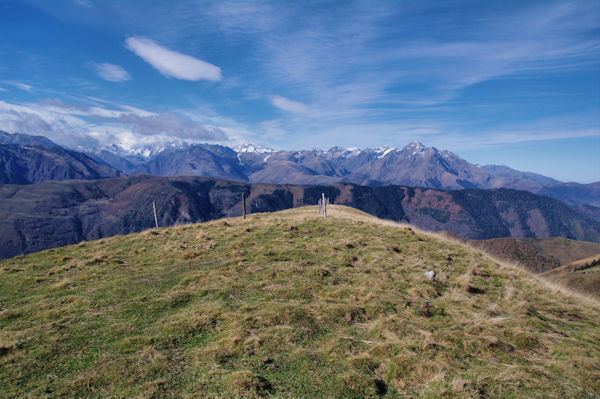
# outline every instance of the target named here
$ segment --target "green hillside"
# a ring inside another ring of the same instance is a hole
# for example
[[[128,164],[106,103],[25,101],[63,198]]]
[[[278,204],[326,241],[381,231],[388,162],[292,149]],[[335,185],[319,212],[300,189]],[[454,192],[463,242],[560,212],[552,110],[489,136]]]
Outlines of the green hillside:
[[[463,244],[377,219],[347,207],[333,206],[326,221],[311,207],[157,230],[74,245],[0,262],[0,397],[64,397],[217,398],[240,397],[305,398],[419,397],[500,398],[546,397],[551,398],[592,398],[600,395],[600,305],[595,300],[558,290],[514,267],[498,264]],[[425,271],[436,270],[437,281],[427,280]]]

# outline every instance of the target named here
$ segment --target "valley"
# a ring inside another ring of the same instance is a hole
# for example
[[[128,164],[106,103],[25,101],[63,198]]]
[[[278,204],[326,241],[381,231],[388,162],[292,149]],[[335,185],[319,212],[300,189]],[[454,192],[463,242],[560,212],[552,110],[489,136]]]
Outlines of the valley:
[[[142,231],[155,226],[151,203],[156,202],[159,226],[171,226],[241,215],[241,195],[245,192],[249,213],[268,212],[315,204],[323,192],[335,204],[347,205],[384,219],[409,223],[431,231],[449,231],[469,239],[485,239],[503,237],[545,238],[558,237],[596,242],[600,242],[600,223],[553,199],[523,191],[505,189],[489,190],[461,190],[449,191],[399,186],[370,187],[347,184],[334,184],[327,186],[304,186],[251,183],[191,176],[171,177],[137,175],[123,178],[94,180],[50,181],[32,185],[0,185],[0,216],[5,222],[0,227],[0,256],[4,258],[74,243]]]

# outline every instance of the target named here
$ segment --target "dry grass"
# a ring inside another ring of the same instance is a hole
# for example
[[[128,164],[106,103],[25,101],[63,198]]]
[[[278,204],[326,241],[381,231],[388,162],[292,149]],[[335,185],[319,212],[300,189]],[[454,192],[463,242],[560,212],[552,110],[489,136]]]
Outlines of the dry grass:
[[[499,397],[596,397],[600,392],[600,307],[596,301],[547,284],[521,269],[501,263],[448,238],[374,218],[351,208],[332,206],[327,220],[320,219],[314,206],[266,214],[156,230],[72,246],[0,262],[0,397],[268,397],[283,398],[348,397]],[[436,281],[428,281],[423,272],[433,269],[438,273]]]
[[[567,291],[580,293],[582,295],[589,297],[593,296],[596,301],[600,300],[600,255],[596,255],[565,265],[542,274],[542,276],[556,286],[562,287]]]

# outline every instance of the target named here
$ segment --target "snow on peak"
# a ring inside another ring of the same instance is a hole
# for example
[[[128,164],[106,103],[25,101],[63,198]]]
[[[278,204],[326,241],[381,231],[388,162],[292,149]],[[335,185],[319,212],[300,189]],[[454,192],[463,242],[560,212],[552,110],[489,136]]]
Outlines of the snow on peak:
[[[427,147],[420,142],[410,142],[405,148],[413,150],[425,150]]]
[[[342,153],[347,150],[346,149],[346,148],[339,146],[335,146],[333,147],[332,147],[326,152],[331,153]]]
[[[376,149],[375,150],[376,153],[379,154],[378,157],[380,159],[384,157],[389,153],[393,151],[398,150],[394,147],[390,146],[385,145],[387,146],[383,146]]]
[[[325,153],[329,156],[333,158],[345,158],[353,156],[355,156],[361,153],[361,149],[360,151],[357,147],[352,147],[346,148],[339,146],[335,146],[331,148]]]
[[[246,144],[242,145],[236,145],[233,149],[235,152],[240,153],[244,153],[248,152],[255,153],[270,153],[274,152],[274,150],[270,148],[258,146],[253,144]]]
[[[115,143],[100,147],[98,151],[107,151],[120,156],[125,156],[132,155],[148,159],[161,152],[167,149],[180,149],[189,147],[189,144],[180,139],[165,139],[161,140],[155,140],[154,142],[130,143],[125,140],[119,143]]]
[[[412,156],[419,155],[423,156],[425,153],[438,152],[435,148],[431,147],[427,147],[421,143],[419,142],[412,142],[403,148],[403,150],[410,151]]]

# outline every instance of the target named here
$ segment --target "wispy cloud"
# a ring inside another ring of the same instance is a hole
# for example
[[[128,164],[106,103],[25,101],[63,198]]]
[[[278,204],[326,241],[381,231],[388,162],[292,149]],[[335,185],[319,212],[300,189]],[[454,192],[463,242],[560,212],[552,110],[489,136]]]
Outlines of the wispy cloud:
[[[4,84],[9,85],[28,92],[32,92],[33,88],[31,85],[16,81],[3,81]]]
[[[481,149],[491,146],[535,142],[543,142],[557,140],[583,138],[600,138],[600,119],[590,120],[583,114],[572,114],[570,115],[559,115],[518,123],[511,123],[501,127],[495,126],[474,134],[468,134],[456,130],[447,138],[441,137],[442,141],[446,148],[454,150],[465,149]]]
[[[501,126],[492,126],[484,128],[474,128],[466,123],[461,125],[454,120],[432,118],[426,121],[416,118],[408,118],[400,122],[362,122],[357,119],[354,125],[345,124],[318,130],[320,139],[317,146],[324,149],[339,144],[343,141],[347,145],[362,147],[376,147],[390,144],[403,145],[413,141],[420,141],[427,145],[452,151],[475,150],[488,150],[500,145],[540,142],[549,142],[555,140],[600,137],[600,130],[598,123],[583,120],[579,123],[572,123],[571,114],[552,118],[546,118],[525,123],[512,123]],[[308,124],[298,133],[290,133],[290,128],[279,120],[273,120],[268,123],[266,134],[277,146],[290,149],[315,147],[315,137],[304,133],[318,128],[316,124]]]
[[[2,87],[0,87],[0,92],[7,92],[7,89],[6,89]]]
[[[107,63],[95,63],[91,66],[101,78],[107,81],[114,82],[121,82],[131,80],[130,74],[124,69],[118,65]]]
[[[306,113],[309,111],[309,107],[305,104],[301,102],[294,101],[284,97],[275,95],[270,97],[271,104],[276,107],[282,110],[294,113]]]
[[[135,53],[155,68],[161,73],[166,76],[184,80],[195,81],[204,80],[217,81],[221,79],[221,71],[219,67],[194,57],[184,54],[176,52],[160,45],[149,39],[142,37],[130,37],[126,39],[126,47]]]
[[[48,137],[57,143],[69,146],[88,145],[93,145],[98,143],[88,135],[90,125],[81,118],[77,116],[68,114],[64,112],[60,113],[47,108],[47,106],[36,104],[16,104],[0,101],[0,130],[7,131],[13,133],[23,133],[37,135],[43,135]]]
[[[423,11],[413,7],[399,8],[380,3],[371,9],[353,3],[341,11],[317,17],[303,28],[274,33],[267,31],[260,42],[263,46],[264,60],[269,76],[325,104],[334,110],[331,93],[352,92],[353,103],[347,96],[334,96],[344,100],[340,108],[348,109],[349,104],[355,108],[384,101],[400,105],[441,103],[455,97],[460,89],[499,77],[514,74],[581,67],[583,63],[595,59],[592,55],[600,49],[598,38],[585,34],[599,24],[589,17],[582,19],[581,15],[589,8],[577,3],[552,3],[534,7],[522,7],[518,11],[494,15],[483,15],[476,18],[465,16],[464,23],[469,26],[469,30],[449,28],[449,38],[436,39],[428,33],[421,15]],[[394,88],[404,84],[412,90],[404,92]],[[276,26],[294,26],[293,21],[281,22]],[[298,18],[291,13],[283,13],[284,18]],[[402,35],[402,29],[414,31],[411,35]],[[416,85],[423,86],[422,90],[411,89]],[[390,25],[395,20],[404,22]]]
[[[74,0],[74,3],[78,6],[86,8],[92,8],[94,7],[92,3],[88,0]]]

